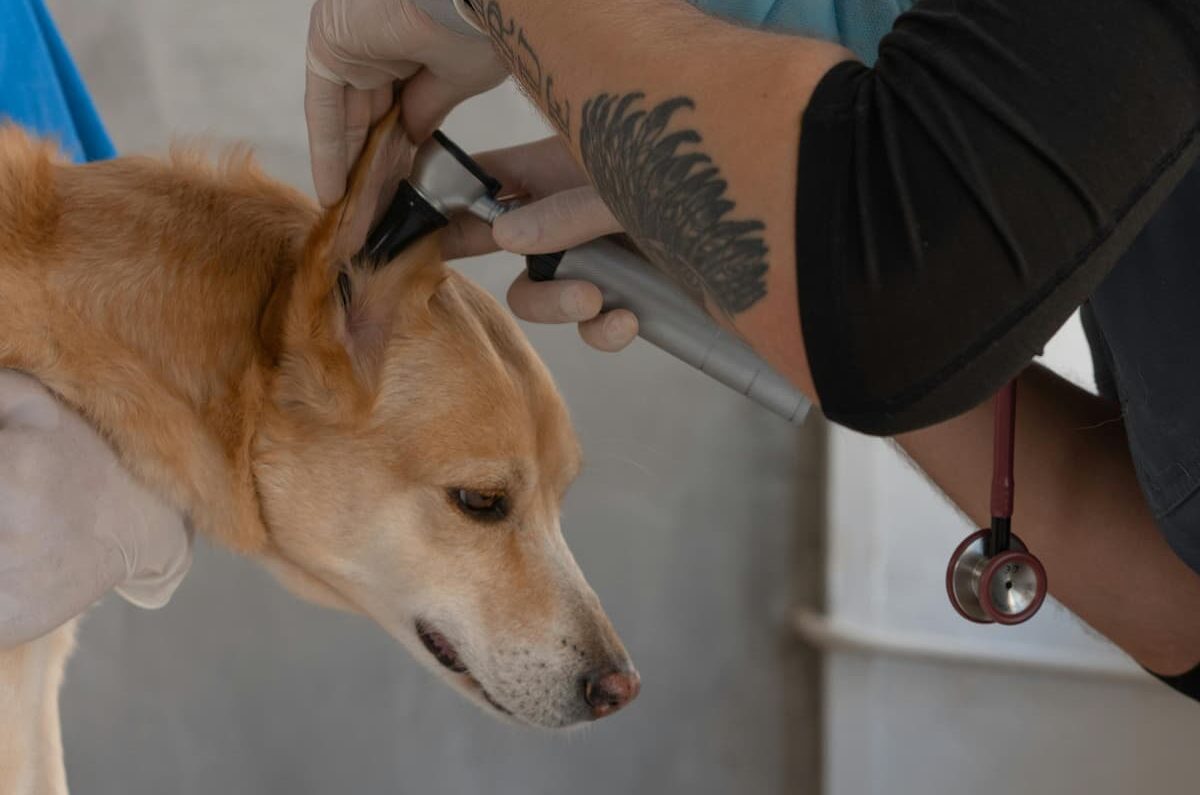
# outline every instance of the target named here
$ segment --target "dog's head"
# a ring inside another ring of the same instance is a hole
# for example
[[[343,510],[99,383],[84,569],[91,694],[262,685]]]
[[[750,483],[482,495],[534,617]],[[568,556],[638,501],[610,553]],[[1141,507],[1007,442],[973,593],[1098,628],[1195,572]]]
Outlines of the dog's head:
[[[305,261],[269,316],[276,324],[278,374],[256,440],[254,470],[272,540],[267,562],[288,586],[308,599],[368,614],[448,682],[483,706],[529,724],[558,728],[611,713],[636,696],[639,680],[616,633],[565,545],[559,526],[560,501],[579,468],[580,452],[565,406],[545,368],[506,311],[484,291],[440,262],[436,238],[422,241],[391,263],[356,263],[354,255],[390,187],[379,175],[405,173],[411,152],[392,115],[375,130],[342,205],[328,212],[308,243]]]

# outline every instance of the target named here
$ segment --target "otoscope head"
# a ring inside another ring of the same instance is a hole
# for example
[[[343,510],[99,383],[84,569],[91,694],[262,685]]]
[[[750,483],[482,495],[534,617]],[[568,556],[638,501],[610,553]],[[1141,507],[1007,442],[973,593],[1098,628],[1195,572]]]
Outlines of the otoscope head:
[[[447,224],[450,217],[461,212],[470,212],[490,223],[506,208],[494,198],[500,189],[500,183],[485,172],[464,152],[439,131],[435,131],[431,139],[418,148],[409,178],[400,184],[396,195],[385,214],[372,232],[362,251],[362,256],[379,265],[387,263],[415,241]]]
[[[377,267],[387,264],[414,242],[448,223],[448,218],[427,201],[408,181],[400,183],[395,196],[381,220],[373,229],[359,257]]]
[[[485,172],[462,150],[439,131],[435,131],[431,139],[419,148],[414,159],[413,168],[408,181],[444,216],[448,217],[459,212],[468,211],[481,199],[494,198],[500,189],[500,183]]]

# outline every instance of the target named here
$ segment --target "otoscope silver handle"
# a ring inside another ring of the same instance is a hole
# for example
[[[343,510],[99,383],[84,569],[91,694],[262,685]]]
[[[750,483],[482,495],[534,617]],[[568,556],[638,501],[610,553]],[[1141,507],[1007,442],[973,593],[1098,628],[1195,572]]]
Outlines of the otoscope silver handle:
[[[791,422],[799,424],[805,419],[811,404],[794,385],[775,371],[745,343],[720,326],[673,283],[638,255],[609,240],[600,239],[566,251],[554,265],[555,255],[529,258],[530,276],[535,279],[565,278],[589,281],[601,289],[604,310],[627,309],[638,317],[640,337],[739,392]]]

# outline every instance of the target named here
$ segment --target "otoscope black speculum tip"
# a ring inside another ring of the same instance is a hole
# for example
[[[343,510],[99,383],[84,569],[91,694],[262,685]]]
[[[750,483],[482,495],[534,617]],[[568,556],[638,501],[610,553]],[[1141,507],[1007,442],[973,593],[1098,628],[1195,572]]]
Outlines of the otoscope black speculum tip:
[[[395,197],[384,215],[372,231],[359,256],[378,268],[391,261],[415,241],[448,224],[448,219],[424,199],[408,181],[400,183]]]
[[[490,222],[504,208],[494,200],[501,187],[501,183],[489,175],[460,148],[439,131],[434,131],[432,139],[421,146],[414,160],[412,175],[398,186],[397,192],[383,216],[371,232],[359,256],[378,268],[393,259],[414,242],[448,224],[450,214],[456,211],[470,211]]]

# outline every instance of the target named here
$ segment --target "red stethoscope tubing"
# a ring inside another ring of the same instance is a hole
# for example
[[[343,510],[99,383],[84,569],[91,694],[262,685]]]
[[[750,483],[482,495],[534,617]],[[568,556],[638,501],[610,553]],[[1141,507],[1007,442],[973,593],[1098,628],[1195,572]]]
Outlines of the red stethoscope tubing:
[[[1014,482],[1015,417],[1016,411],[1016,380],[1011,380],[997,393],[994,411],[993,472],[991,494],[991,513],[993,517],[1010,520],[1013,512]]]
[[[1015,380],[1004,385],[994,398],[993,465],[991,488],[991,524],[967,537],[952,554],[946,575],[946,589],[952,606],[963,618],[976,623],[1018,624],[1033,616],[1040,607],[1047,593],[1047,579],[1044,567],[1012,532],[1011,521],[1014,504],[1015,421],[1017,389]]]

